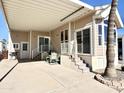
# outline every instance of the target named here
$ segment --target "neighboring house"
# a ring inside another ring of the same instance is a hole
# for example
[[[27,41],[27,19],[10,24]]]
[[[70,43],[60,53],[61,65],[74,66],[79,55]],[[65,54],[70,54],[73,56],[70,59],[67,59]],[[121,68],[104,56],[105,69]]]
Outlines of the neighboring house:
[[[40,2],[36,1],[25,1],[13,0],[15,1],[7,0],[2,0],[4,12],[5,12],[7,21],[8,23],[10,33],[9,34],[9,54],[12,52],[18,52],[18,58],[22,59],[31,58],[35,57],[35,56],[41,52],[46,51],[53,50],[61,54],[62,55],[73,55],[76,57],[77,55],[81,57],[92,68],[92,70],[100,69],[104,69],[106,66],[106,52],[107,30],[107,22],[110,9],[110,5],[106,5],[95,7],[89,5],[85,3],[78,0],[52,0],[54,1],[41,0]],[[116,11],[115,28],[115,41],[114,39],[115,47],[115,65],[119,64],[118,63],[118,56],[117,29],[123,27],[122,21],[118,12],[119,11]],[[69,61],[63,61],[66,63]]]
[[[2,53],[3,49],[3,43],[4,42],[0,41],[0,55]]]
[[[0,53],[2,53],[2,51],[6,51],[7,49],[7,45],[4,41],[0,41]]]
[[[124,64],[124,36],[119,36],[118,39],[118,59],[120,63]]]

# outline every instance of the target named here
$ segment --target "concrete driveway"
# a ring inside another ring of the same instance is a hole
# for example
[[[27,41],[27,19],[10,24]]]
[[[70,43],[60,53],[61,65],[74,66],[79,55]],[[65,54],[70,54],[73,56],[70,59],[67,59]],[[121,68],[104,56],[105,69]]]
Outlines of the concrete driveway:
[[[93,74],[90,73],[84,74],[75,71],[64,67],[60,65],[50,65],[44,62],[31,62],[27,63],[19,63],[8,75],[1,83],[0,81],[0,93],[119,93],[113,89],[109,88],[106,86],[102,84],[101,84],[93,79],[92,80]]]

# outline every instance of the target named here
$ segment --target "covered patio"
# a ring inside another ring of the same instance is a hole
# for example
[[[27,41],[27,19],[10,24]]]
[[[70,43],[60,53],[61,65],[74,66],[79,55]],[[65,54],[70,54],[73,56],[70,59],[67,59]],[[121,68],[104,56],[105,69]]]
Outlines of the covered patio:
[[[1,83],[0,81],[0,93],[38,93],[83,93],[119,93],[113,89],[106,86],[98,82],[92,78],[94,74],[90,73],[85,73],[83,74],[70,69],[64,67],[60,65],[48,65],[47,63],[41,62],[37,62],[33,63],[29,62],[30,63],[19,63],[11,72]]]
[[[20,57],[17,57],[22,59],[27,58],[33,58],[39,54],[42,51],[54,50],[58,52],[59,53],[70,54],[72,48],[69,47],[71,47],[72,35],[73,35],[72,31],[72,27],[74,27],[71,22],[94,12],[93,7],[78,0],[52,0],[48,1],[44,0],[38,0],[34,1],[30,0],[22,0],[24,1],[12,0],[9,1],[5,0],[1,0],[1,8],[2,8],[5,15],[6,20],[8,28],[9,34],[9,54],[12,52],[16,51],[19,52],[18,55]],[[61,36],[60,36],[61,30],[56,35],[59,36],[58,40],[56,41],[55,42],[55,32],[53,35],[53,31],[59,27],[63,26],[64,24],[66,28],[66,30],[63,34],[63,42],[61,42],[60,38]],[[23,47],[27,47],[27,51],[23,51]],[[59,42],[60,42],[60,45],[56,45],[56,42]],[[14,50],[13,48],[14,45]]]

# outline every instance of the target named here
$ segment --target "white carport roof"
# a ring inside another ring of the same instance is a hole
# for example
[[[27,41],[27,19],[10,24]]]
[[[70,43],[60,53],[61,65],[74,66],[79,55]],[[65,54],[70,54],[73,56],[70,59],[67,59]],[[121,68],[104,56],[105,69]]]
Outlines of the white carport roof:
[[[10,29],[22,31],[30,31],[28,30],[36,31],[50,31],[65,23],[78,17],[88,15],[86,14],[90,13],[94,11],[94,9],[93,7],[82,2],[78,0],[2,0],[3,5],[6,16]]]

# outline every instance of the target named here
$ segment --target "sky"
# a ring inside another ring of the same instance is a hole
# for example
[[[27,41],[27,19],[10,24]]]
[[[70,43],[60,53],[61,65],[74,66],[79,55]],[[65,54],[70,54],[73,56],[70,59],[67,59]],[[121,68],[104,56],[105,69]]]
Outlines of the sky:
[[[8,39],[8,33],[5,21],[3,14],[2,13],[0,9],[0,40],[4,39]],[[93,6],[98,6],[106,4],[110,4],[112,0],[80,0],[82,1]],[[124,0],[117,0],[119,1],[118,4],[118,8],[121,18],[124,24],[124,11],[123,13],[124,7]],[[118,31],[119,35],[124,35],[124,29],[119,29]]]
[[[6,25],[6,24],[2,11],[0,9],[0,40],[5,39],[7,40],[8,38],[8,31]]]

